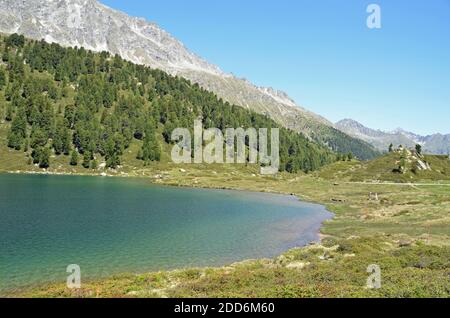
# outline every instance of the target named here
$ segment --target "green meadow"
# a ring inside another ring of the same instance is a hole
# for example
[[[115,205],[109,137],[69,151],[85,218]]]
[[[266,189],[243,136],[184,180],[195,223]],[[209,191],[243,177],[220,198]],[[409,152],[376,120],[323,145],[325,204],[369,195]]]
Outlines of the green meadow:
[[[367,167],[385,166],[380,162],[390,162],[395,156],[391,154],[374,160],[379,162],[340,162],[308,175],[282,173],[276,176],[261,176],[257,167],[233,165],[205,165],[179,166],[168,164],[156,164],[136,169],[123,167],[124,171],[113,174],[127,176],[141,176],[153,179],[155,183],[175,186],[238,189],[295,195],[301,200],[323,204],[336,216],[322,226],[322,242],[291,250],[273,259],[251,260],[218,268],[181,269],[176,271],[138,274],[124,274],[97,281],[83,282],[81,290],[68,290],[64,284],[49,285],[18,292],[15,296],[48,297],[448,297],[450,293],[449,275],[450,249],[450,182],[446,180],[430,180],[426,173],[423,179],[416,174],[412,183],[401,183],[404,175],[394,178],[393,172],[371,171],[378,174],[376,180],[367,180]],[[367,269],[372,263],[381,267],[382,285],[380,289],[368,289],[366,283],[368,276]],[[438,161],[448,166],[448,161]]]

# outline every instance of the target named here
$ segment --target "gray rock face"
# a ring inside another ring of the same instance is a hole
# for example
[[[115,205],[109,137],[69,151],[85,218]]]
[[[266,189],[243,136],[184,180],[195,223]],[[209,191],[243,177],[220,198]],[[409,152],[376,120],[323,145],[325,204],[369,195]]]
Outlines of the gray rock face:
[[[143,19],[130,17],[125,14],[111,9],[93,0],[24,0],[0,0],[0,30],[6,33],[12,33],[16,32],[35,39],[43,39],[49,42],[55,42],[65,46],[81,46],[94,51],[108,51],[117,54],[135,63],[151,65],[152,67],[165,69],[173,72],[182,69],[199,70],[217,75],[225,75],[216,67],[208,63],[189,51],[179,42],[153,23],[149,23]]]
[[[356,138],[361,139],[371,144],[378,149],[382,151],[387,151],[389,146],[392,143],[396,147],[400,145],[410,148],[418,144],[422,145],[423,151],[427,153],[442,155],[446,155],[450,153],[450,134],[447,135],[437,134],[426,136],[421,136],[404,130],[399,128],[392,132],[386,132],[379,130],[368,128],[356,121],[349,119],[345,119],[335,124],[335,127],[345,133]]]
[[[94,51],[109,51],[135,63],[142,64],[161,69],[171,74],[185,77],[209,90],[214,92],[228,102],[239,105],[269,116],[286,127],[308,134],[319,126],[333,126],[327,120],[298,106],[286,93],[270,88],[258,87],[245,80],[223,72],[216,66],[209,63],[188,50],[184,45],[156,25],[140,18],[135,18],[107,7],[94,0],[0,0],[0,32],[9,34],[18,33],[34,39],[43,39],[48,42],[55,42],[65,46],[81,46]]]

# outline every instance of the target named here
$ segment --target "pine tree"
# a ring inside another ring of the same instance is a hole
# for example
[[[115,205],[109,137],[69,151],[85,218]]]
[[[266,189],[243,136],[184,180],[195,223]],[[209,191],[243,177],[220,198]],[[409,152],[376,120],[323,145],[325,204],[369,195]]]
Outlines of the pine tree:
[[[116,142],[113,136],[109,136],[106,142],[105,147],[105,151],[106,167],[114,169],[119,165],[120,165],[120,160],[117,151],[117,147]]]
[[[13,34],[12,34],[5,39],[5,43],[6,47],[19,47],[19,48],[23,47],[25,43],[25,39],[23,35],[20,35],[16,33],[15,33]]]
[[[2,90],[6,84],[6,75],[4,70],[2,69],[0,69],[0,90]]]
[[[160,161],[161,153],[160,146],[156,138],[155,128],[155,124],[153,120],[149,120],[147,125],[141,153],[141,160],[144,160],[145,162],[156,161]]]
[[[71,156],[70,165],[75,166],[79,165],[78,164],[78,152],[75,150],[73,150]]]
[[[9,62],[10,58],[9,54],[9,50],[7,49],[6,48],[3,52],[2,57],[2,61],[6,63]]]
[[[36,149],[40,147],[44,147],[47,143],[48,141],[48,137],[46,133],[42,129],[37,127],[38,126],[33,126],[32,128],[30,146],[32,147],[30,148]]]
[[[422,153],[422,146],[420,144],[416,144],[415,148],[417,153],[417,154],[421,155]]]
[[[29,142],[28,138],[25,139],[24,148],[24,152],[28,152],[29,148]]]
[[[347,155],[347,159],[348,161],[352,161],[354,158],[353,152],[352,154],[350,151]]]
[[[59,155],[63,152],[62,137],[59,132],[61,131],[57,130],[53,138],[52,145],[56,155]]]
[[[6,109],[5,120],[7,121],[11,121],[13,118],[14,112],[13,105],[12,107],[11,103],[8,103]]]
[[[53,135],[53,146],[56,155],[64,154],[65,155],[69,155],[70,151],[70,145],[71,143],[69,129],[68,131],[67,125],[64,120],[61,119],[57,121],[55,131]]]
[[[41,149],[40,156],[39,167],[42,168],[48,168],[50,165],[50,156],[51,152],[49,148],[45,147]]]
[[[8,138],[8,147],[16,150],[20,150],[23,142],[23,140],[19,135],[10,132],[8,135],[7,140]]]
[[[64,71],[61,65],[59,65],[56,70],[54,77],[55,81],[60,82],[64,80],[65,79],[64,75]]]
[[[93,160],[92,160],[91,164],[91,168],[92,170],[96,170],[98,167],[98,163],[96,159],[95,159]]]
[[[83,161],[82,166],[87,169],[90,167],[91,157],[91,153],[89,151],[85,151],[83,157]]]
[[[35,149],[34,148],[31,154],[32,160],[33,158],[32,163],[35,164],[39,164],[40,162],[42,150],[42,147],[39,147]]]
[[[20,150],[23,144],[24,144],[24,140],[26,137],[26,129],[27,125],[25,112],[22,108],[12,121],[10,130],[8,134],[8,147],[13,148],[16,150]]]

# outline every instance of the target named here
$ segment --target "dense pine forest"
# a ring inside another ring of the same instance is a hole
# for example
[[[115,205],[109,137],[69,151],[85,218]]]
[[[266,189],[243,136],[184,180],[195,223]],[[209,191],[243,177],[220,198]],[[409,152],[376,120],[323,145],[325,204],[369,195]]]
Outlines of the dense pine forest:
[[[266,128],[279,127],[274,121],[265,116],[251,112],[241,107],[224,102],[215,95],[188,81],[148,67],[131,63],[105,52],[96,53],[80,48],[67,48],[41,41],[29,40],[16,34],[0,38],[0,114],[4,125],[8,125],[7,147],[27,153],[28,164],[35,164],[43,168],[49,168],[51,156],[67,156],[67,165],[81,165],[87,169],[96,169],[102,161],[109,168],[114,169],[121,165],[122,155],[132,142],[140,141],[142,145],[136,156],[144,164],[161,160],[165,145],[170,144],[171,132],[178,127],[193,127],[194,119],[201,119],[205,128],[216,127],[222,129],[243,127]],[[281,170],[291,172],[315,170],[333,161],[351,158],[352,154],[338,154],[325,147],[310,141],[302,135],[280,127],[280,150]]]

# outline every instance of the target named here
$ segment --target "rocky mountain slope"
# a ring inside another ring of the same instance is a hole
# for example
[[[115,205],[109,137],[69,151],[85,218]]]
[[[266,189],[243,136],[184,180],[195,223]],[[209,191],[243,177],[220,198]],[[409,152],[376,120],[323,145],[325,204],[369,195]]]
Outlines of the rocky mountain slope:
[[[450,134],[445,135],[437,134],[426,136],[422,136],[406,131],[402,129],[398,129],[392,132],[386,132],[379,130],[368,128],[358,122],[351,119],[345,119],[335,124],[335,127],[345,133],[368,142],[381,151],[386,151],[391,143],[395,146],[402,145],[406,147],[413,147],[417,144],[422,145],[424,152],[434,154],[445,155],[450,153]]]
[[[182,43],[156,25],[141,18],[135,18],[107,7],[95,0],[53,0],[49,1],[29,0],[0,0],[0,31],[7,34],[18,33],[34,39],[43,39],[48,42],[55,42],[65,46],[81,46],[92,51],[109,51],[137,64],[142,64],[161,69],[171,74],[182,76],[215,93],[224,100],[268,116],[284,126],[302,133],[341,152],[351,151],[364,160],[378,155],[370,145],[337,131],[329,121],[299,106],[283,92],[270,88],[258,87],[245,80],[223,72],[216,66],[209,63],[188,50]]]

